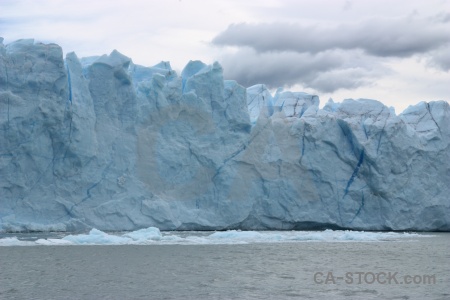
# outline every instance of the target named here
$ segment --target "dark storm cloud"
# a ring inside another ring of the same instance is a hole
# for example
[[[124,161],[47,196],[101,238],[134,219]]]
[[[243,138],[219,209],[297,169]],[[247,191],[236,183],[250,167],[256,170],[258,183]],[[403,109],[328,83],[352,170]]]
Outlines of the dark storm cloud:
[[[373,84],[379,78],[393,72],[384,64],[388,60],[419,55],[427,57],[428,65],[446,71],[450,70],[450,27],[449,16],[446,12],[431,17],[420,19],[413,15],[404,18],[386,19],[379,18],[359,23],[345,23],[333,27],[309,26],[298,24],[274,23],[250,24],[246,23],[230,25],[226,30],[215,37],[212,42],[219,46],[237,46],[238,51],[224,55],[221,59],[226,77],[235,79],[241,84],[248,86],[259,83],[264,83],[270,87],[287,86],[298,84],[323,92],[329,93],[341,89],[352,89]]]
[[[366,61],[363,55],[357,51],[330,50],[317,54],[289,52],[274,52],[256,53],[253,49],[245,48],[235,53],[224,56],[221,61],[224,67],[224,74],[226,78],[237,80],[239,83],[247,87],[259,83],[264,83],[271,88],[301,84],[305,87],[309,87],[321,92],[332,92],[341,88],[350,89],[365,85],[370,85],[373,79],[385,74],[390,71],[378,65]]]
[[[384,19],[380,18],[358,23],[347,23],[332,27],[309,26],[298,24],[275,23],[271,24],[252,24],[244,23],[231,25],[223,32],[216,36],[213,40],[213,44],[224,46],[245,46],[253,48],[258,52],[277,51],[287,51],[316,53],[331,49],[342,49],[347,50],[360,49],[371,55],[383,57],[389,56],[394,57],[407,57],[415,54],[428,52],[450,42],[449,26],[446,15],[441,15],[440,19],[436,18],[432,21],[428,19],[421,19],[414,17],[407,17],[399,19]]]

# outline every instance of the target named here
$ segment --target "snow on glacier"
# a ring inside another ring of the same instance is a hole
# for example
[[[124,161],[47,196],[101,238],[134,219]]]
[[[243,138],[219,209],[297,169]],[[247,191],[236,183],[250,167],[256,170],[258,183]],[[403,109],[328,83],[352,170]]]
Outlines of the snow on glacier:
[[[336,104],[331,100],[320,110],[318,95],[278,90],[274,95],[262,84],[247,88],[232,80],[224,80],[220,63],[208,65],[198,61],[190,61],[179,75],[164,61],[152,67],[139,66],[119,52],[79,60],[75,53],[68,53],[65,58],[59,45],[36,43],[31,39],[18,41],[5,45],[0,41],[0,182],[0,231],[77,231],[95,228],[104,231],[134,231],[141,228],[157,227],[163,230],[213,230],[236,229],[249,230],[336,229],[375,230],[450,230],[450,107],[446,101],[421,102],[396,115],[393,109],[371,99],[348,99]],[[142,232],[146,241],[155,232]]]

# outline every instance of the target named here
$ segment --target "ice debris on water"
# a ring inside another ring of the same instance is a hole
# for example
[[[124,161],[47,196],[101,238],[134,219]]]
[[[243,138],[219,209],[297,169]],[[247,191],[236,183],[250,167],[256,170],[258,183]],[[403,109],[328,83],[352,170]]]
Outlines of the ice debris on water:
[[[0,246],[33,246],[42,245],[46,246],[71,245],[157,245],[164,244],[197,245],[220,244],[240,244],[263,243],[309,242],[319,241],[322,242],[359,242],[382,241],[397,241],[406,239],[427,237],[432,235],[421,235],[414,233],[378,232],[348,231],[334,230],[316,231],[238,231],[234,230],[209,233],[191,232],[187,233],[177,232],[161,232],[158,228],[152,227],[122,234],[116,234],[108,233],[95,229],[90,230],[88,234],[79,234],[67,235],[59,239],[51,238],[43,238],[33,241],[26,241],[20,240],[16,237],[0,238]]]

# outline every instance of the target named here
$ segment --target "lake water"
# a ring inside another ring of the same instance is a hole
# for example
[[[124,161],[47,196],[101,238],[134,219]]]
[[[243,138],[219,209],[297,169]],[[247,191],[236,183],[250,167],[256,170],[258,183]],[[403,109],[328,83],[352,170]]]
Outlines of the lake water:
[[[450,299],[450,233],[437,233],[402,235],[389,233],[372,236],[361,233],[359,238],[347,233],[330,231],[302,233],[292,232],[250,233],[242,232],[220,233],[214,236],[210,233],[162,233],[162,236],[177,238],[155,239],[144,243],[117,245],[121,239],[110,245],[39,245],[35,242],[63,238],[62,234],[3,234],[0,238],[0,299]],[[13,246],[13,241],[20,241],[26,246]],[[17,236],[18,240],[13,240],[10,236]],[[304,236],[311,238],[298,238]]]

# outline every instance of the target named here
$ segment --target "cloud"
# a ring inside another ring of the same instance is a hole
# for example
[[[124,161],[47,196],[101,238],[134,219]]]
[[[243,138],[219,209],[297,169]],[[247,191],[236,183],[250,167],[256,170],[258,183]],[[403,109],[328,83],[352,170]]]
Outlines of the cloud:
[[[238,19],[231,14],[236,11],[243,11],[245,7],[243,1],[233,0],[206,1],[200,0],[178,1],[179,0],[161,1],[135,0],[131,1],[119,0],[100,0],[96,1],[86,0],[71,1],[49,0],[0,0],[0,36],[4,37],[5,45],[21,38],[33,38],[37,41],[58,43],[65,52],[75,51],[79,57],[106,54],[115,49],[132,58],[135,63],[152,66],[162,60],[170,60],[173,66],[181,69],[190,59],[199,59],[209,62],[213,61],[209,42],[219,31],[230,23],[238,20],[243,15],[247,21],[246,14],[239,14]],[[253,3],[254,8],[261,5]]]
[[[350,10],[353,4],[351,1],[347,0],[347,2],[346,0],[343,6],[343,10],[345,11]]]
[[[447,15],[443,15],[439,18],[429,19],[423,19],[413,16],[398,18],[373,18],[366,21],[355,23],[345,23],[332,27],[326,27],[315,25],[310,25],[278,23],[263,23],[255,24],[243,23],[230,25],[227,29],[216,36],[212,41],[214,45],[225,46],[251,47],[258,52],[281,51],[287,51],[316,53],[332,49],[338,49],[349,50],[360,49],[371,55],[383,57],[407,57],[420,53],[425,53],[431,50],[436,49],[450,42],[449,25],[447,21]]]
[[[440,23],[446,23],[450,22],[450,13],[448,12],[441,12],[437,14],[428,18],[431,22],[432,21]]]
[[[271,88],[300,84],[320,92],[331,92],[341,89],[351,89],[372,84],[375,79],[390,72],[390,70],[377,63],[366,60],[359,50],[348,51],[334,50],[325,51],[317,54],[291,52],[293,51],[257,53],[253,48],[243,48],[234,53],[225,54],[220,60],[224,67],[224,76],[228,79],[234,79],[241,84],[247,87],[259,83],[264,83]]]
[[[394,72],[388,67],[393,61],[414,56],[425,57],[428,66],[445,71],[450,70],[450,30],[449,14],[442,13],[426,18],[420,18],[415,14],[400,18],[375,18],[359,22],[340,23],[334,26],[309,25],[290,23],[262,23],[252,24],[248,23],[232,24],[212,40],[212,44],[221,47],[225,53],[220,60],[224,67],[225,77],[235,79],[241,84],[248,86],[259,83],[264,83],[271,87],[300,85],[325,93],[331,93],[342,89],[353,90],[361,87],[373,85],[379,79]],[[234,47],[235,51],[230,51]]]
[[[428,58],[428,65],[432,67],[434,67],[443,71],[450,71],[450,45],[449,45],[442,47],[431,52]]]

